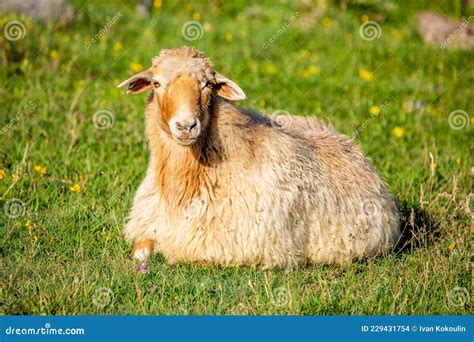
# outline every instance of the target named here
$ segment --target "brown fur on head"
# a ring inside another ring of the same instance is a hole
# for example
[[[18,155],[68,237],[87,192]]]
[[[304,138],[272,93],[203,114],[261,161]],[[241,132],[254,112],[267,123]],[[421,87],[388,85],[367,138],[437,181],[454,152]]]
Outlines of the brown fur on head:
[[[210,60],[204,57],[203,53],[193,48],[185,48],[162,50],[159,55],[152,60],[152,66],[148,69],[137,74],[119,84],[119,87],[128,86],[127,94],[134,94],[143,92],[151,89],[153,93],[153,101],[157,101],[157,117],[161,128],[180,144],[186,146],[193,145],[208,125],[209,120],[211,99],[216,95],[232,101],[242,100],[246,98],[244,92],[233,82],[226,77],[216,72]]]

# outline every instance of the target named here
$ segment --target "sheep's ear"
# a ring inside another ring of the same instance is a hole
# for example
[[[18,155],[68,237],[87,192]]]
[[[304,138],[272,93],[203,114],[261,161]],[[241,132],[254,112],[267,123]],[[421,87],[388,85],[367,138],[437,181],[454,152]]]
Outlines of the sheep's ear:
[[[145,91],[152,88],[151,79],[152,81],[152,72],[149,68],[137,74],[122,82],[118,85],[118,89],[126,85],[128,86],[127,90],[127,94],[137,94]]]
[[[216,73],[217,94],[222,97],[229,100],[233,101],[237,101],[246,99],[246,96],[242,89],[235,83],[223,75],[218,73]]]

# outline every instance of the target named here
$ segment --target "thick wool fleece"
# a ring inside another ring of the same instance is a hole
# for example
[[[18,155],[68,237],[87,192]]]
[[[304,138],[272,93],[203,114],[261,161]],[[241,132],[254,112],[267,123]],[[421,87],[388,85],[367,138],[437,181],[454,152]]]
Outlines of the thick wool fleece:
[[[244,264],[251,265],[293,267],[305,261],[317,263],[344,263],[361,257],[377,255],[392,248],[400,236],[400,231],[397,210],[383,182],[370,162],[351,141],[314,119],[295,116],[265,116],[237,108],[232,103],[214,95],[210,101],[208,124],[197,142],[189,147],[178,145],[162,127],[156,117],[160,113],[159,102],[152,96],[146,109],[146,129],[151,151],[147,174],[136,194],[130,217],[124,231],[127,241],[134,242],[149,239],[154,241],[154,251],[165,256],[169,262],[189,261],[231,265]],[[195,72],[207,77],[213,73],[212,66],[201,54],[192,53],[191,49],[181,52],[177,49],[159,56],[153,63],[165,63],[164,58],[187,58],[188,67],[195,65]]]

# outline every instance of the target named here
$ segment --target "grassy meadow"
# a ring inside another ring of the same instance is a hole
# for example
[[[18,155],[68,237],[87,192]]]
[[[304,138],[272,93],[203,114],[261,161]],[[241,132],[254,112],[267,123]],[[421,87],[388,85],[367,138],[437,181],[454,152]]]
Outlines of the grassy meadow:
[[[13,14],[0,15],[0,113],[0,313],[5,315],[128,314],[215,314],[264,315],[471,314],[471,249],[472,209],[470,203],[472,187],[473,52],[423,44],[416,30],[416,12],[427,9],[458,18],[474,14],[473,8],[464,8],[461,1],[264,1],[260,5],[239,1],[184,2],[156,1],[150,18],[135,15],[135,2],[115,1],[72,1],[77,14],[73,21],[48,23]],[[139,273],[121,233],[134,193],[145,173],[149,153],[144,138],[144,111],[146,95],[127,96],[115,85],[147,66],[162,48],[185,46],[196,46],[214,61],[217,70],[236,81],[249,97],[239,105],[268,113],[280,111],[317,117],[353,139],[374,162],[400,206],[408,239],[403,247],[387,255],[342,266],[305,265],[291,272],[244,267],[223,268],[190,264],[168,265],[159,254],[149,259],[147,273]],[[21,22],[19,35],[4,28],[12,22]]]

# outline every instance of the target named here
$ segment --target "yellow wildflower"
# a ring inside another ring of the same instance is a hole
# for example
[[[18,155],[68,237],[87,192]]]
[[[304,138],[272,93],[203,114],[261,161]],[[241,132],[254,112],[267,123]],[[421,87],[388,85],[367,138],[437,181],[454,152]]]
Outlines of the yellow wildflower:
[[[461,164],[461,160],[458,156],[455,161],[457,165],[460,165]]]
[[[401,138],[404,134],[404,129],[398,126],[396,126],[393,130],[394,135],[398,138]]]
[[[371,106],[369,109],[369,113],[376,116],[380,114],[380,108],[377,106]]]
[[[211,31],[212,27],[212,25],[208,22],[204,22],[203,27],[206,32],[207,32]]]
[[[1,169],[0,172],[0,180],[3,180],[5,178],[6,174],[5,170]]]
[[[193,20],[198,21],[201,19],[201,14],[198,12],[194,12],[192,16]]]
[[[34,166],[34,170],[39,173],[40,173],[42,177],[43,176],[47,173],[47,168],[42,166],[38,164],[35,164]]]
[[[233,36],[232,32],[227,32],[225,35],[225,40],[228,42],[232,42],[233,40]]]
[[[19,177],[18,175],[14,174],[13,175],[12,173],[11,178],[14,183]]]
[[[36,234],[32,234],[32,237],[35,243],[36,242],[38,241],[38,236]]]
[[[155,8],[160,9],[162,6],[162,0],[154,0],[153,5]]]
[[[408,294],[405,294],[403,298],[403,300],[402,304],[405,305],[408,301]]]
[[[403,108],[401,109],[407,112],[409,112],[413,110],[413,103],[408,101],[404,101],[406,102],[403,102],[401,107]]]
[[[53,60],[57,60],[59,59],[59,55],[58,51],[57,51],[53,49],[52,51],[51,49],[50,56]]]
[[[364,14],[364,15],[361,16],[361,22],[364,23],[368,21],[369,19],[369,17],[368,16]]]
[[[266,64],[265,68],[265,72],[268,74],[272,75],[276,74],[276,69],[273,64],[269,63],[267,64]]]
[[[311,65],[304,71],[303,72],[303,77],[307,78],[308,77],[314,74],[319,72],[320,70],[317,66]]]
[[[132,63],[130,64],[130,68],[133,72],[137,72],[135,73],[142,71],[144,69],[142,65],[139,63]]]
[[[70,187],[70,191],[72,192],[76,192],[78,193],[82,191],[82,190],[81,186],[77,183],[74,184],[74,185]]]
[[[365,69],[361,69],[360,71],[359,69],[359,76],[362,80],[367,81],[371,81],[373,79],[373,75],[370,71]]]
[[[447,248],[448,248],[449,251],[452,251],[455,247],[456,244],[457,243],[453,242],[449,244]]]
[[[324,19],[323,17],[322,24],[325,29],[328,29],[332,24],[332,20],[330,18],[326,17]]]
[[[219,16],[221,13],[221,11],[218,6],[212,6],[211,10],[214,16]]]
[[[36,227],[36,226],[37,225],[29,220],[27,220],[25,224],[25,227],[30,231]]]
[[[116,42],[113,46],[114,50],[117,51],[121,51],[123,48],[122,44],[120,42]]]
[[[264,108],[266,104],[266,101],[262,99],[259,101],[259,106],[262,108]]]

